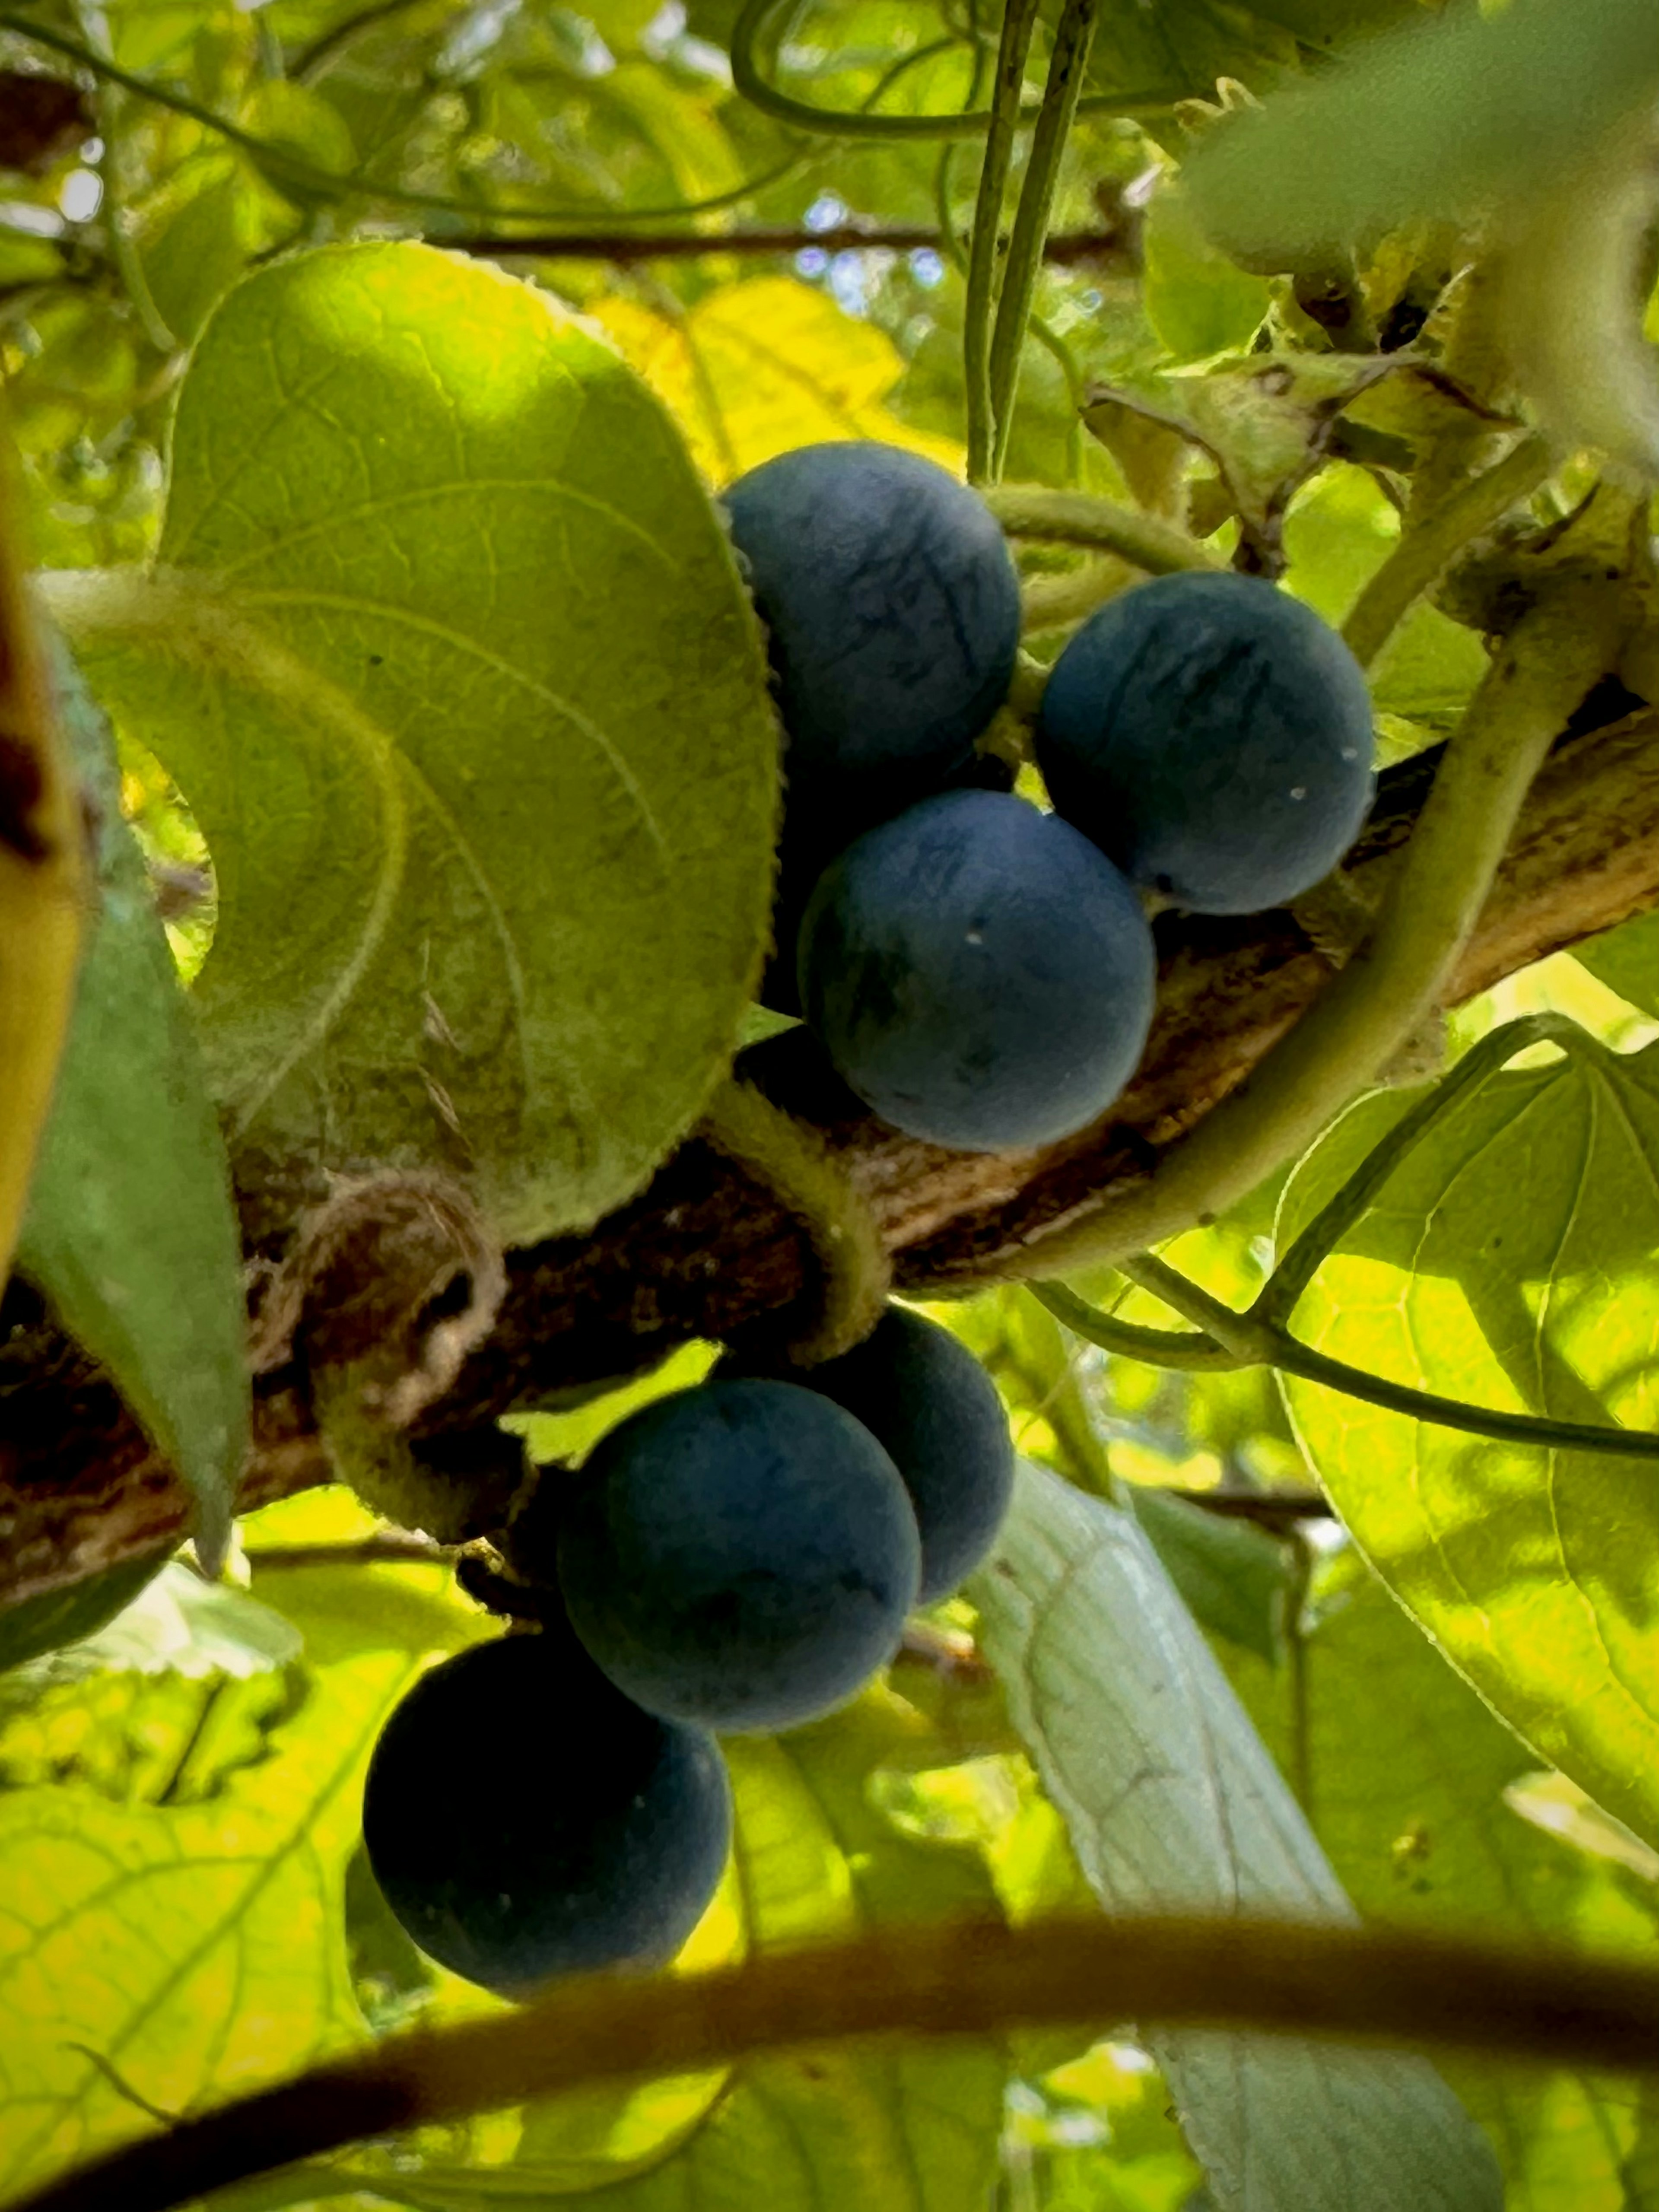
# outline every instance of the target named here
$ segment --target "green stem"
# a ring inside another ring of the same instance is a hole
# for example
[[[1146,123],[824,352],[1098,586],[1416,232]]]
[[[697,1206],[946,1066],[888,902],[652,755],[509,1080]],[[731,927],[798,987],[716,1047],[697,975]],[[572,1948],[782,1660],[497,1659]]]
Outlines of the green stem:
[[[1481,1086],[1522,1052],[1547,1042],[1571,1052],[1592,1042],[1577,1024],[1560,1014],[1544,1012],[1518,1018],[1482,1038],[1431,1091],[1393,1127],[1321,1210],[1310,1219],[1275,1267],[1249,1310],[1253,1317],[1275,1327],[1285,1327],[1321,1264],[1376,1198],[1389,1176],[1428,1131],[1467,1096]]]
[[[805,1229],[820,1271],[820,1294],[812,1310],[804,1317],[789,1312],[780,1317],[781,1326],[794,1329],[787,1348],[791,1360],[806,1367],[848,1351],[867,1336],[881,1316],[890,1285],[890,1265],[873,1215],[817,1131],[774,1104],[751,1086],[731,1078],[715,1093],[698,1128],[702,1139],[774,1192],[787,1211]]]
[[[1118,556],[1092,559],[1064,574],[1039,574],[1028,580],[1022,589],[1022,634],[1030,636],[1070,629],[1136,580],[1132,568]]]
[[[1240,1316],[1152,1254],[1119,1262],[1125,1276],[1197,1324],[1240,1365],[1264,1365],[1424,1422],[1483,1437],[1548,1449],[1567,1449],[1659,1461],[1659,1434],[1480,1407],[1402,1385],[1312,1350],[1254,1310]]]
[[[1220,1344],[1208,1332],[1173,1332],[1128,1322],[1099,1310],[1062,1284],[1036,1283],[1025,1285],[1030,1294],[1073,1334],[1109,1352],[1170,1370],[1200,1373],[1236,1371],[1259,1363]]]
[[[1364,587],[1343,626],[1343,637],[1362,665],[1369,667],[1407,613],[1465,546],[1492,528],[1509,512],[1547,481],[1552,468],[1552,451],[1546,439],[1534,434],[1522,440],[1500,462],[1462,484],[1420,522],[1407,524],[1398,544]]]
[[[1051,1918],[1015,1929],[988,1918],[903,1923],[693,1976],[586,1977],[531,2005],[439,2029],[416,2029],[108,2152],[17,2201],[15,2212],[164,2212],[264,2172],[368,2138],[503,2109],[598,2081],[691,2073],[789,2047],[877,2035],[979,2039],[1039,2025],[1096,2026],[1119,2020],[1506,2053],[1556,2067],[1650,2074],[1659,2069],[1659,1972],[1534,1943],[1511,1949],[1437,1935],[1283,1918],[1095,1914]]]
[[[1046,319],[1034,313],[1029,317],[1028,331],[1058,364],[1066,380],[1070,411],[1067,430],[1066,469],[1068,483],[1075,487],[1081,480],[1083,471],[1083,430],[1082,417],[1086,386],[1082,369],[1071,347]],[[1051,238],[1044,241],[1043,258],[1047,260]]]
[[[780,121],[800,130],[836,137],[925,140],[969,138],[986,134],[991,127],[993,110],[975,109],[924,116],[893,116],[819,107],[781,92],[765,75],[757,58],[759,45],[775,14],[798,0],[746,0],[732,32],[731,52],[733,86],[751,105]],[[1077,103],[1079,112],[1128,118],[1158,118],[1167,115],[1182,95],[1177,92],[1156,88],[1119,94],[1091,95]],[[1021,112],[1021,127],[1036,122],[1042,111],[1035,106]]]
[[[1115,554],[1148,574],[1158,575],[1185,571],[1217,571],[1224,566],[1184,532],[1170,525],[1093,494],[1037,487],[999,485],[986,488],[983,495],[1007,535],[1039,542],[1063,544]]]
[[[1024,344],[1066,149],[1077,115],[1099,0],[1066,0],[1054,38],[1044,92],[1021,188],[992,339],[989,375],[994,441],[988,473],[993,482],[1000,476],[1009,446]]]
[[[993,329],[996,313],[1002,210],[1021,114],[1025,69],[1037,13],[1037,0],[1006,0],[988,125],[971,233],[963,330],[969,481],[978,485],[991,474],[997,432],[992,380]]]
[[[1615,661],[1629,617],[1623,596],[1593,586],[1554,594],[1527,611],[1510,635],[1449,744],[1407,848],[1394,869],[1372,933],[1282,1042],[1188,1135],[1170,1148],[1148,1182],[1106,1200],[1085,1218],[1031,1243],[998,1272],[1026,1279],[1064,1276],[1085,1266],[1118,1264],[1223,1212],[1312,1144],[1339,1110],[1373,1079],[1442,1000],[1489,892],[1528,789],[1554,740],[1595,681]]]

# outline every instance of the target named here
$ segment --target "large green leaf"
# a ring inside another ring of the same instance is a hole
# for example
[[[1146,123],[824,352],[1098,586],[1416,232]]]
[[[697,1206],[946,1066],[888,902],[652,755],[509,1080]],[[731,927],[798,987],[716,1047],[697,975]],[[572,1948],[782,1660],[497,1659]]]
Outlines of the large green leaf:
[[[120,813],[118,776],[106,723],[65,662],[59,684],[78,769],[98,821],[100,912],[78,983],[75,1015],[19,1244],[17,1266],[46,1292],[64,1327],[106,1367],[157,1446],[184,1477],[198,1502],[198,1540],[210,1560],[222,1549],[251,1431],[241,1251],[223,1142],[203,1077],[200,1055],[140,852]]]
[[[55,597],[104,696],[176,776],[206,835],[220,885],[218,932],[196,989],[213,1080],[240,1146],[292,1169],[432,1164],[473,1176],[496,1225],[512,1240],[586,1224],[631,1194],[696,1117],[731,1055],[763,949],[777,796],[777,741],[758,634],[723,532],[662,410],[605,343],[537,292],[487,267],[412,245],[330,248],[266,266],[234,289],[206,328],[179,397],[161,564],[153,574],[60,577]]]
[[[1455,8],[1413,22],[1406,33],[1357,44],[1343,66],[1282,90],[1274,100],[1210,132],[1186,166],[1188,185],[1212,234],[1240,251],[1289,266],[1416,219],[1446,220],[1549,184],[1583,159],[1586,144],[1650,98],[1659,66],[1646,0],[1512,0],[1502,9]]]
[[[1649,1956],[1659,1917],[1659,1893],[1520,1817],[1504,1793],[1526,1780],[1529,1755],[1423,1638],[1380,1583],[1349,1553],[1322,1590],[1303,1662],[1300,1767],[1309,1776],[1313,1825],[1338,1874],[1359,1909],[1397,1924],[1515,1943],[1560,1942]],[[1627,2195],[1620,2172],[1638,2143],[1638,2100],[1632,2083],[1458,2060],[1445,2068],[1469,2110],[1486,2125],[1505,2170],[1510,2212],[1624,2212],[1659,2203],[1654,2194]],[[1288,1745],[1297,1723],[1289,1675],[1225,1653],[1230,1673],[1270,1743]]]
[[[1392,1170],[1315,1277],[1292,1316],[1297,1334],[1319,1349],[1389,1378],[1478,1405],[1652,1430],[1659,1380],[1659,1055],[1619,1056],[1587,1037],[1548,1065],[1498,1073],[1462,1089]],[[1659,1838],[1659,1489],[1651,1462],[1499,1443],[1417,1422],[1310,1383],[1287,1379],[1285,1396],[1306,1452],[1361,1548],[1419,1623],[1518,1734],[1650,1843]],[[1286,1192],[1279,1236],[1286,1243],[1399,1113],[1392,1098],[1354,1109],[1304,1164]]]
[[[1346,1918],[1351,1909],[1294,1801],[1133,1518],[1026,1462],[999,1552],[970,1586],[983,1618],[983,1641],[1051,1800],[1064,1815],[1085,1875],[1108,1909],[1275,1911]],[[1149,2036],[1219,2212],[1396,2212],[1400,2206],[1468,2212],[1500,2203],[1499,2181],[1484,2142],[1430,2067],[1418,2060],[1206,2033]]]

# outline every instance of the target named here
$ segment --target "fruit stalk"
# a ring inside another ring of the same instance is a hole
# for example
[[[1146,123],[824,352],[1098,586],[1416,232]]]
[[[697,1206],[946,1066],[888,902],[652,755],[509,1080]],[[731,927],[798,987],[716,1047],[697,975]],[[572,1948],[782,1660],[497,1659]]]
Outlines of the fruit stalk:
[[[1420,522],[1408,521],[1399,544],[1364,588],[1343,626],[1343,638],[1362,666],[1370,667],[1405,616],[1464,547],[1492,529],[1509,512],[1547,481],[1553,456],[1548,441],[1535,434],[1523,439],[1494,465],[1462,485]]]
[[[987,488],[981,495],[1009,537],[1039,542],[1064,544],[1112,553],[1151,575],[1224,569],[1226,564],[1214,558],[1185,532],[1165,522],[1092,494],[1015,484]]]

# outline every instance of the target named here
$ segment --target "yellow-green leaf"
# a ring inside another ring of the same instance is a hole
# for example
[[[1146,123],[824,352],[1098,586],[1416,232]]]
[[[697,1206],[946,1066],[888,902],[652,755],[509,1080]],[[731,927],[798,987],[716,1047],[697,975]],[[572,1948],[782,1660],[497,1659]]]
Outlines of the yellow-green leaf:
[[[1651,1051],[1622,1058],[1587,1037],[1547,1065],[1498,1072],[1462,1089],[1391,1171],[1313,1279],[1292,1315],[1295,1334],[1319,1350],[1394,1380],[1479,1406],[1652,1431],[1659,1405],[1659,1058]],[[1311,1383],[1287,1378],[1284,1392],[1300,1440],[1356,1540],[1402,1603],[1519,1735],[1651,1843],[1659,1838],[1659,1474],[1652,1462],[1492,1441],[1406,1418]],[[1399,1115],[1398,1095],[1357,1108],[1308,1158],[1287,1189],[1279,1230],[1285,1244]]]

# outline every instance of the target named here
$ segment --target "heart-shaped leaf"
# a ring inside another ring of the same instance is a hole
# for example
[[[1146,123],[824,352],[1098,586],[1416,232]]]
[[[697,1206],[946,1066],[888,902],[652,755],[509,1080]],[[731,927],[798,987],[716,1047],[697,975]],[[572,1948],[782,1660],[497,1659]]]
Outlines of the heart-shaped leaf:
[[[731,1058],[764,946],[777,801],[777,743],[759,636],[720,524],[662,409],[605,343],[538,292],[488,268],[412,244],[333,247],[264,267],[229,295],[203,336],[179,398],[167,520],[156,569],[59,577],[53,597],[105,698],[174,775],[205,833],[219,880],[218,932],[195,992],[214,1082],[240,1154],[288,1178],[386,1164],[439,1166],[472,1178],[498,1231],[515,1242],[587,1224],[632,1194],[691,1123]]]

